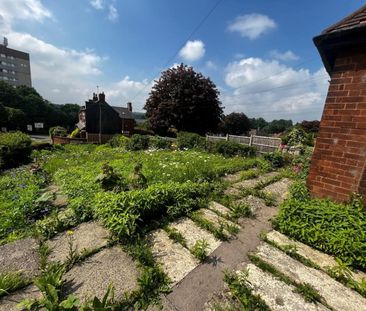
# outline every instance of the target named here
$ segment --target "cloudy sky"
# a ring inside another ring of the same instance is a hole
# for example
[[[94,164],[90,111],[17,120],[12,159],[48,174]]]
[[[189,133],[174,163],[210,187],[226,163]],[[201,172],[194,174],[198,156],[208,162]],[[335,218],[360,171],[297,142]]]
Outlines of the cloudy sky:
[[[182,62],[210,77],[220,90],[225,113],[236,111],[245,113],[251,117],[263,117],[268,120],[283,118],[290,118],[296,121],[320,118],[329,79],[324,69],[319,56],[312,42],[312,38],[328,26],[349,14],[365,3],[360,0],[309,0],[305,1],[285,0],[184,0],[0,0],[0,34],[9,38],[9,47],[30,52],[33,85],[43,97],[57,104],[68,102],[82,104],[98,89],[104,91],[108,102],[121,107],[131,100],[136,111],[141,111],[153,83],[163,70]]]

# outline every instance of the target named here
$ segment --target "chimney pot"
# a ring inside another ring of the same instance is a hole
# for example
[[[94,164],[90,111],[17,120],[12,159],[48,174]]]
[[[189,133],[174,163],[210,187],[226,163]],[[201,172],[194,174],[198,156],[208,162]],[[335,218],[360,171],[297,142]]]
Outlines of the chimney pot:
[[[101,102],[105,102],[105,95],[103,92],[99,94],[99,101]]]
[[[128,111],[132,112],[132,104],[133,103],[129,102],[128,101],[127,106]]]

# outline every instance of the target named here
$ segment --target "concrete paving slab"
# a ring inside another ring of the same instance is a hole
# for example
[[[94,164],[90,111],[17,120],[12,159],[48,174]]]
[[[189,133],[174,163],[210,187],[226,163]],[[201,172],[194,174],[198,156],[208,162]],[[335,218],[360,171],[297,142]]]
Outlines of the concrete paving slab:
[[[211,233],[197,226],[191,219],[187,218],[182,218],[169,225],[175,229],[183,235],[186,241],[188,249],[191,249],[195,244],[199,240],[203,239],[207,241],[208,245],[208,252],[209,254],[215,250],[221,243],[221,241],[217,240]]]
[[[248,188],[252,188],[257,184],[260,182],[264,181],[277,175],[279,174],[276,172],[271,172],[262,175],[258,177],[257,178],[244,180],[240,182],[233,184],[233,187],[239,189]]]
[[[78,254],[79,254],[85,250],[93,250],[98,249],[107,245],[108,243],[109,231],[97,222],[88,222],[81,224],[72,230],[69,230],[58,235],[45,243],[52,249],[51,253],[48,258],[50,261],[54,261],[65,262],[69,254],[70,240],[74,248]]]
[[[150,233],[148,237],[149,243],[151,246],[153,255],[155,259],[162,267],[164,271],[172,281],[173,285],[180,281],[192,270],[199,264],[199,261],[185,248],[181,245],[172,241],[164,230],[159,229]]]
[[[277,279],[270,274],[261,270],[261,269],[252,264],[248,264],[246,269],[247,273],[245,284],[252,289],[253,293],[260,296],[271,310],[276,311],[294,311],[298,310],[307,311],[325,311],[330,310],[323,305],[318,303],[307,303],[300,294],[294,292],[295,288]],[[239,274],[243,274],[243,271],[240,271]]]
[[[277,231],[273,230],[267,234],[267,239],[270,241],[275,243],[281,247],[293,246],[296,252],[303,257],[311,261],[317,265],[323,270],[326,271],[328,268],[338,266],[337,261],[331,256],[315,249],[305,244],[291,239],[281,233]],[[353,280],[360,282],[364,279],[366,280],[366,272],[358,271],[351,272]]]
[[[42,294],[35,285],[31,285],[12,293],[11,294],[4,297],[0,298],[0,310],[3,311],[18,311],[20,310],[17,306],[22,300],[27,299],[38,299],[42,297]]]
[[[285,199],[288,195],[288,189],[292,182],[289,178],[285,178],[281,180],[271,184],[262,189],[264,190],[263,191],[269,194],[274,196],[277,202],[277,204],[281,204]]]
[[[26,238],[17,241],[0,246],[0,272],[14,272],[21,271],[24,276],[31,278],[39,274],[39,255],[38,251],[39,247],[39,243],[36,239],[30,238]]]
[[[313,286],[325,300],[328,305],[335,310],[344,311],[361,311],[366,310],[366,299],[356,292],[346,287],[323,272],[306,266],[274,247],[273,247],[266,243],[262,243],[258,246],[256,254],[264,261],[272,265],[278,270],[293,280],[298,283],[307,283]]]
[[[263,200],[255,196],[251,195],[248,196],[237,201],[235,202],[242,203],[240,202],[248,204],[252,212],[255,213],[259,210],[264,208],[268,208]]]
[[[114,286],[116,299],[122,298],[124,293],[132,291],[137,288],[137,280],[140,274],[134,261],[124,252],[120,246],[116,246],[111,248],[106,248],[90,257],[81,263],[76,265],[64,275],[66,281],[65,290],[65,294],[74,294],[82,301],[84,301],[95,296],[102,298],[105,294],[110,283]]]
[[[218,212],[218,213],[223,215],[225,216],[229,216],[232,211],[230,209],[223,205],[217,202],[213,201],[212,200],[209,204],[209,209],[213,210],[214,212]]]

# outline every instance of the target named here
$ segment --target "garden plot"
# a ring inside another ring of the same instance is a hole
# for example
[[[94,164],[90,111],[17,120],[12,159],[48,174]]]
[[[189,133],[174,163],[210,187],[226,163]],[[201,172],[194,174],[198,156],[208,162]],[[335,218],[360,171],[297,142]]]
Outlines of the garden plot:
[[[96,222],[89,222],[87,223],[83,223],[71,231],[71,230],[65,232],[58,235],[52,239],[46,242],[48,247],[52,250],[48,258],[50,261],[54,261],[65,262],[70,255],[70,246],[76,254],[80,255],[80,254],[102,248],[108,244],[109,233],[108,230],[103,227]]]
[[[293,251],[305,258],[309,260],[325,271],[330,268],[339,266],[338,265],[337,261],[331,256],[310,247],[309,246],[297,241],[289,239],[288,237],[277,231],[274,230],[266,234],[266,239],[274,243],[281,248],[287,248],[292,247]],[[350,271],[353,280],[360,282],[364,279],[366,281],[366,273],[359,271]]]
[[[173,222],[170,226],[175,229],[182,234],[189,249],[192,249],[196,242],[203,239],[208,243],[208,254],[212,253],[221,243],[221,241],[217,240],[212,234],[198,227],[191,219],[187,218],[183,218]]]
[[[106,292],[106,290],[111,283],[114,286],[115,298],[119,299],[123,297],[124,293],[137,289],[137,280],[140,274],[133,260],[124,252],[120,246],[116,246],[111,248],[106,248],[90,257],[81,263],[76,265],[64,275],[66,281],[65,290],[66,294],[74,294],[83,301],[84,301],[95,296],[102,299]]]
[[[162,265],[164,271],[172,281],[172,286],[179,282],[181,280],[192,270],[199,264],[198,260],[195,258],[193,256],[188,250],[178,243],[176,243],[168,237],[167,233],[163,230],[159,229],[150,233],[148,237],[149,242],[151,247],[154,258],[158,263]]]
[[[30,238],[26,238],[11,243],[0,246],[0,273],[9,272],[16,272],[20,271],[24,277],[31,278],[39,274],[39,255],[38,251],[39,247],[39,243],[37,240]]]
[[[0,310],[9,311],[17,311],[21,310],[16,306],[25,299],[38,299],[42,297],[42,293],[38,290],[36,286],[32,285],[29,286],[23,289],[17,291],[0,299]]]
[[[366,310],[366,299],[356,292],[344,286],[323,272],[306,266],[277,249],[263,242],[257,249],[256,255],[265,262],[273,266],[277,270],[285,275],[293,281],[299,284],[307,283],[316,289],[329,306],[335,310],[344,311],[359,311]]]
[[[325,311],[329,309],[319,303],[314,303],[306,302],[303,296],[295,292],[295,287],[287,284],[277,279],[270,274],[261,270],[259,267],[249,263],[245,271],[238,272],[239,278],[241,274],[245,280],[246,285],[250,288],[255,295],[259,295],[269,308],[274,311],[286,311],[284,310],[293,311],[297,310],[310,311]]]

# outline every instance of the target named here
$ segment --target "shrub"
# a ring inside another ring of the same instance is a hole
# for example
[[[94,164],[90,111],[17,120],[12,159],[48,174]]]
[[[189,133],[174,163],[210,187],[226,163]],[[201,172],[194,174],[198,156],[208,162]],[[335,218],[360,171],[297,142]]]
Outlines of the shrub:
[[[171,147],[171,141],[164,139],[158,136],[154,136],[150,138],[149,143],[150,147],[151,147],[155,149],[170,149]]]
[[[271,163],[273,169],[284,167],[283,166],[285,165],[285,161],[283,156],[282,153],[278,152],[270,152],[272,153],[268,153],[264,154],[264,159]]]
[[[129,138],[123,135],[119,134],[112,136],[112,139],[109,140],[107,144],[112,147],[117,148],[115,147],[122,148],[126,148],[128,143],[129,143]]]
[[[200,207],[201,201],[207,196],[210,186],[206,183],[199,183],[187,182],[182,184],[172,182],[164,184],[155,184],[143,190],[135,190],[116,194],[111,192],[99,193],[96,198],[95,213],[109,229],[121,237],[129,236],[133,234],[136,228],[136,224],[146,224],[152,220],[167,216],[172,219],[185,215],[194,209]]]
[[[148,149],[149,144],[149,140],[148,136],[144,136],[139,134],[134,134],[130,139],[127,144],[127,150],[136,151],[140,150],[144,150]]]
[[[13,132],[9,133],[0,133],[0,167],[6,167],[19,165],[29,160],[31,152],[31,140],[29,136],[21,132]]]
[[[295,185],[291,190],[292,194],[290,198],[282,204],[280,211],[275,221],[275,225],[280,231],[289,236],[339,258],[344,262],[356,268],[366,269],[366,213],[363,206],[358,204],[341,204],[333,202],[327,199],[307,199],[307,193],[303,185]]]
[[[185,132],[179,132],[177,135],[177,147],[180,149],[204,149],[206,144],[206,138],[195,133]]]
[[[229,141],[225,141],[221,141],[213,142],[208,144],[207,147],[208,151],[213,153],[217,153],[222,155],[226,157],[241,156],[254,156],[256,152],[255,148],[254,148],[250,146],[244,145],[234,142]]]
[[[66,137],[67,135],[67,130],[64,128],[60,126],[54,126],[56,127],[51,127],[49,130],[49,135],[51,136],[55,136]]]

